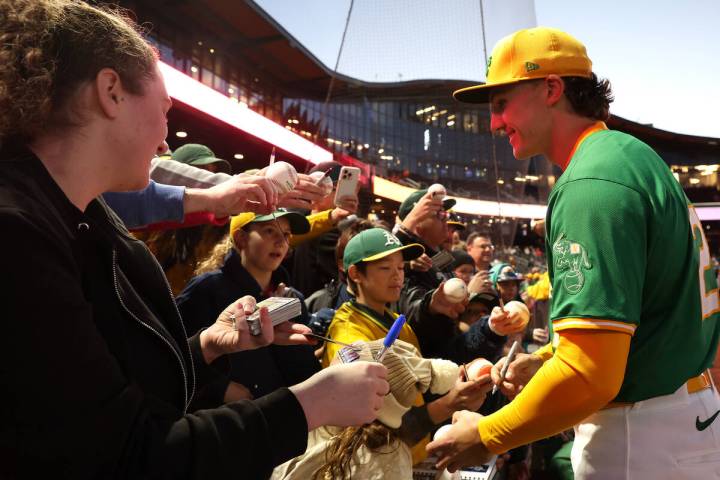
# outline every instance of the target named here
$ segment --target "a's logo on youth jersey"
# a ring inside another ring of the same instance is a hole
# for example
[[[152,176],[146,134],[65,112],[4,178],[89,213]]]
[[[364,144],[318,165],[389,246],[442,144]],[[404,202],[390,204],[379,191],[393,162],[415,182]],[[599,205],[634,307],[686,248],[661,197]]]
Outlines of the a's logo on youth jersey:
[[[580,243],[566,238],[563,232],[553,245],[553,252],[555,256],[555,268],[558,273],[564,272],[563,279],[563,285],[566,291],[571,294],[576,294],[582,290],[585,282],[585,276],[582,269],[588,270],[593,268],[588,258],[586,250]]]

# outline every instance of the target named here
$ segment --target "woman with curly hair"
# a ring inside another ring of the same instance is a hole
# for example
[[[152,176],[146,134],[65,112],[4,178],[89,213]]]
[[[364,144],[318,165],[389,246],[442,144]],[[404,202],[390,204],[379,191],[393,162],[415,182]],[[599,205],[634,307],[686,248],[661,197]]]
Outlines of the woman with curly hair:
[[[147,185],[150,159],[167,134],[166,115],[171,103],[157,67],[157,55],[124,14],[72,0],[0,0],[0,247],[3,275],[0,353],[0,478],[187,478],[266,477],[276,465],[304,451],[309,430],[325,424],[357,425],[372,421],[388,389],[383,366],[365,362],[324,371],[296,386],[283,388],[256,400],[221,404],[223,392],[217,392],[215,408],[196,411],[193,404],[226,354],[275,343],[306,343],[307,327],[287,324],[273,328],[266,310],[261,310],[262,335],[250,336],[245,318],[253,302],[249,297],[233,301],[208,328],[188,339],[161,269],[143,244],[133,238],[100,197],[103,192],[140,189]],[[330,390],[349,397],[342,410],[326,394]],[[275,199],[269,198],[263,208],[274,208]]]

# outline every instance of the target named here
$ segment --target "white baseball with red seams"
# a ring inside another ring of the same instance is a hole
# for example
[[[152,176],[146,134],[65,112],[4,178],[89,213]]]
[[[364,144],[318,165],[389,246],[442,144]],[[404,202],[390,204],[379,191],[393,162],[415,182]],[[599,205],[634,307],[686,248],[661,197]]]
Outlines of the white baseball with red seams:
[[[493,366],[491,362],[484,358],[477,358],[470,363],[467,367],[467,376],[469,380],[476,380],[485,375],[490,373]]]
[[[460,303],[464,301],[467,297],[467,287],[464,281],[458,278],[453,278],[446,281],[443,287],[443,291],[445,295],[451,303]]]
[[[444,186],[440,184],[432,184],[428,189],[428,194],[429,192],[434,200],[443,200],[447,196],[447,192]]]
[[[298,175],[296,169],[287,162],[279,161],[270,165],[265,172],[265,177],[269,179],[275,190],[278,195],[283,195],[293,190],[298,182]]]
[[[509,313],[513,312],[517,312],[518,316],[518,323],[522,323],[522,325],[527,325],[530,319],[530,313],[528,307],[523,303],[519,301],[510,301],[505,304],[504,310]]]

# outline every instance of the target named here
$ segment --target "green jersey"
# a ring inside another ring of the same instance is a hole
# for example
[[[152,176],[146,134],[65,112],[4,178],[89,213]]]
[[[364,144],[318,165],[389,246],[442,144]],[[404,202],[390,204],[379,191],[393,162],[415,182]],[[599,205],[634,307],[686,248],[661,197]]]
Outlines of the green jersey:
[[[709,251],[700,223],[681,187],[663,161],[650,147],[633,137],[617,131],[601,130],[590,135],[578,146],[567,169],[558,181],[550,195],[546,222],[548,263],[553,292],[550,317],[554,331],[573,328],[605,329],[633,334],[623,384],[615,401],[634,402],[672,393],[690,378],[698,375],[713,363],[718,340],[718,318],[720,314],[717,280],[711,267]]]

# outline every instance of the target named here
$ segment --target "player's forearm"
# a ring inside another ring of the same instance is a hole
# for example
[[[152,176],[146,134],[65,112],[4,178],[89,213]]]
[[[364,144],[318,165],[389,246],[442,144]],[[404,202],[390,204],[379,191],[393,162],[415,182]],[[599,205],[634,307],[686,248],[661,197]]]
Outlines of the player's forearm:
[[[574,330],[563,332],[558,346],[553,357],[545,363],[514,401],[479,422],[479,430],[482,441],[491,452],[499,453],[559,433],[571,427],[609,403],[617,395],[623,380],[631,336],[624,333]]]

